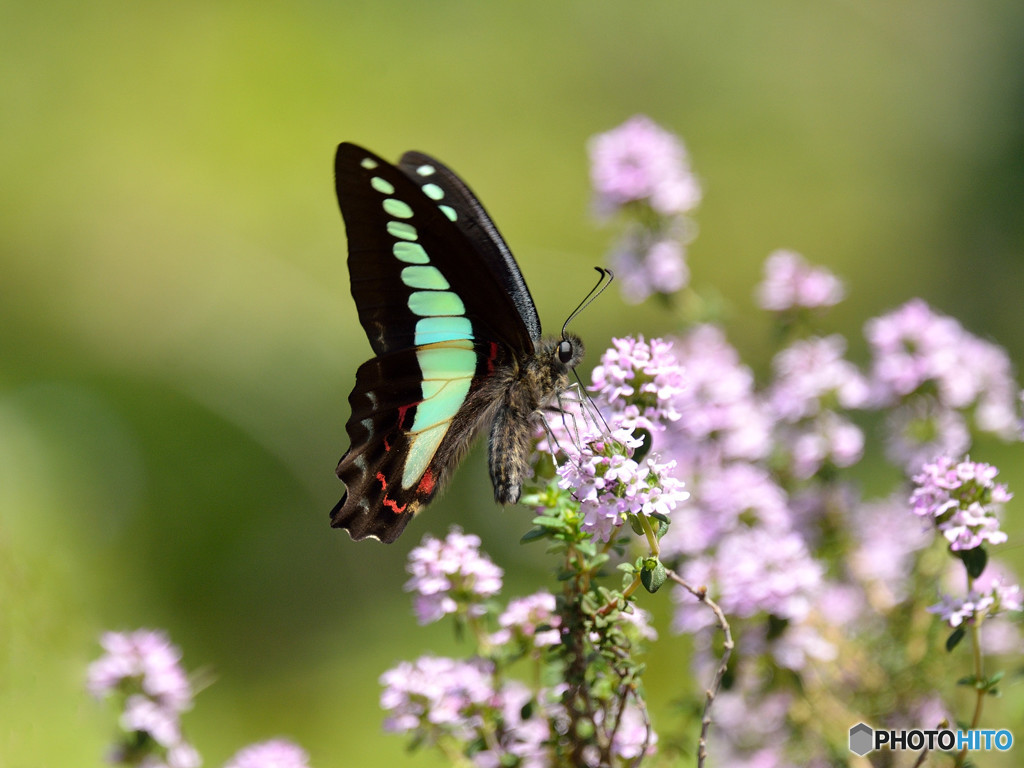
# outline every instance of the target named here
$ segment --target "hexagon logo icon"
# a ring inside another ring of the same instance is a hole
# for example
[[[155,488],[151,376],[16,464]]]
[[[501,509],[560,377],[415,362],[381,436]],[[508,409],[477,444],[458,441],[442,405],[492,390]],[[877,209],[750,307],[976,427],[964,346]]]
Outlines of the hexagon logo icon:
[[[850,728],[849,735],[849,750],[859,756],[864,756],[873,750],[873,729],[869,726],[861,722]]]

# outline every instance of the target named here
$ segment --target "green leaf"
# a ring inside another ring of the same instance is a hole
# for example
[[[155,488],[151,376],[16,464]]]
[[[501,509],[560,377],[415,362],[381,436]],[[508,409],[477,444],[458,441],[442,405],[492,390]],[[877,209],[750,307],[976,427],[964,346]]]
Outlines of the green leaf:
[[[655,560],[653,567],[648,567],[649,564],[645,563],[645,566],[641,573],[641,582],[648,592],[654,593],[663,585],[667,578],[667,572],[665,567],[660,561]]]
[[[539,539],[544,538],[548,535],[548,531],[541,527],[537,527],[532,529],[522,536],[520,540],[520,544],[525,544]]]
[[[646,456],[651,449],[652,441],[652,435],[647,429],[639,428],[634,431],[634,436],[642,439],[643,443],[635,449],[632,457],[633,461],[640,463]]]
[[[965,628],[961,626],[955,629],[947,639],[945,645],[947,652],[951,652],[960,642],[966,634]]]
[[[972,579],[976,579],[981,576],[987,564],[988,555],[985,549],[981,546],[968,550],[961,550],[956,553],[964,564],[968,574]]]
[[[578,541],[575,548],[585,557],[589,559],[595,557],[597,553],[597,548],[595,543],[590,540]]]

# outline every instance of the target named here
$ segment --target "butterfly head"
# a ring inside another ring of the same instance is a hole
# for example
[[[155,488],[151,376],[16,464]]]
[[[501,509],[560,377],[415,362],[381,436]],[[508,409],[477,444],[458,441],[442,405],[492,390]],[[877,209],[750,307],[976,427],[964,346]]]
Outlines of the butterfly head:
[[[562,337],[553,350],[553,355],[562,366],[566,369],[573,369],[581,362],[584,355],[584,347],[580,338],[573,334],[564,332]]]

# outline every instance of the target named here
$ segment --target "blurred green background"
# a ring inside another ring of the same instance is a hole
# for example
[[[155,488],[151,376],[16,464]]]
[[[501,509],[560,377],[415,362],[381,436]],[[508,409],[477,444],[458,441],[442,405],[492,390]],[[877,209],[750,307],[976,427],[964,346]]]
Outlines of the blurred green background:
[[[1020,289],[1024,281],[1024,5],[1017,1],[619,2],[106,2],[0,2],[0,767],[101,765],[112,714],[83,694],[83,675],[103,628],[164,627],[184,649],[188,668],[205,667],[214,678],[184,726],[212,767],[249,742],[285,734],[311,751],[314,766],[439,764],[431,757],[405,758],[402,739],[381,734],[376,676],[400,659],[454,651],[448,627],[417,629],[402,588],[404,556],[423,534],[462,520],[510,575],[508,591],[531,588],[547,575],[544,559],[517,544],[530,514],[522,508],[494,510],[480,450],[466,462],[450,491],[393,546],[353,542],[327,524],[342,489],[332,471],[346,445],[347,393],[368,350],[349,293],[342,224],[334,198],[331,157],[338,141],[353,140],[394,159],[410,147],[436,154],[470,180],[514,248],[547,327],[555,329],[588,288],[611,235],[589,219],[585,140],[641,111],[684,137],[706,191],[689,260],[697,289],[714,285],[733,308],[730,336],[756,368],[764,365],[768,326],[750,298],[765,256],[776,247],[792,247],[846,279],[850,297],[827,320],[860,355],[862,321],[917,294],[1024,359]],[[673,318],[654,307],[627,308],[612,290],[577,321],[595,359],[613,334],[668,332]],[[655,703],[664,706],[685,684],[673,663],[684,643],[669,638],[652,658]],[[1024,493],[1021,470],[1003,466],[1012,489]],[[662,617],[668,600],[646,601]]]

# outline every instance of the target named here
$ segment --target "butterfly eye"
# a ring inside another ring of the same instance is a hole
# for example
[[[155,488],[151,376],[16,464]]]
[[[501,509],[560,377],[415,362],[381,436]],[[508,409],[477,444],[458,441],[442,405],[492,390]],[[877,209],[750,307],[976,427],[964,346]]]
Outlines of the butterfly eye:
[[[559,343],[558,350],[558,355],[559,359],[563,364],[567,363],[572,359],[573,353],[573,347],[571,342],[565,339],[564,339]]]

